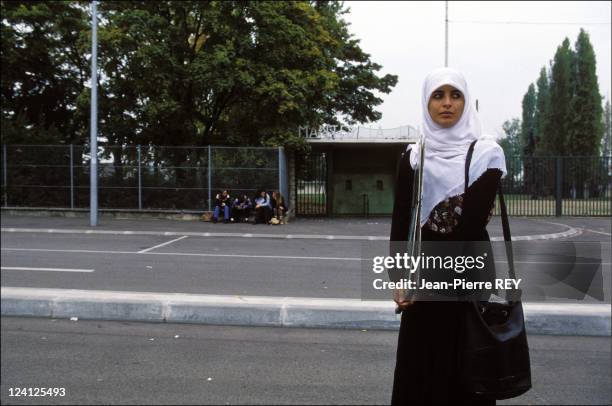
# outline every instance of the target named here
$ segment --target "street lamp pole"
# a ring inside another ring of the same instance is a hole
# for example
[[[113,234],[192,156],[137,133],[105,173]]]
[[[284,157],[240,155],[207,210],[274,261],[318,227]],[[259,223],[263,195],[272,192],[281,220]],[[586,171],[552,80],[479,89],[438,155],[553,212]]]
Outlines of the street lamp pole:
[[[444,67],[448,67],[448,1],[445,1],[445,63]]]
[[[92,1],[92,44],[91,67],[91,103],[90,126],[90,226],[97,226],[98,220],[98,198],[97,175],[97,8],[96,1]]]

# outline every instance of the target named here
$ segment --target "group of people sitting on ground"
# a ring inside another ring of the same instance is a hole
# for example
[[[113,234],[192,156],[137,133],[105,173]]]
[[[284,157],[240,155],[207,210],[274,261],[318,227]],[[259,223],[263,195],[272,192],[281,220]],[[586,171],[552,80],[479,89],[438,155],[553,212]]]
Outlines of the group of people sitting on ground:
[[[221,214],[223,215],[223,223],[227,223],[231,222],[236,223],[249,222],[252,215],[253,217],[252,224],[284,224],[284,220],[287,210],[287,206],[284,198],[279,191],[273,191],[271,197],[266,191],[262,190],[258,191],[253,200],[244,194],[232,199],[228,190],[224,190],[216,195],[212,219],[212,222],[217,223]]]

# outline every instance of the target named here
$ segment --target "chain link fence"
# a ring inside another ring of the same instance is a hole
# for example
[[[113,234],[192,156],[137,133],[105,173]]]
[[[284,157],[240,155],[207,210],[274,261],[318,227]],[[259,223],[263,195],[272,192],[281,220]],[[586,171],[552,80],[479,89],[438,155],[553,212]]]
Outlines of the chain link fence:
[[[182,210],[206,211],[211,209],[217,192],[227,188],[233,195],[244,194],[253,197],[258,189],[269,191],[286,189],[285,158],[282,148],[249,147],[169,147],[149,146],[99,146],[98,151],[98,194],[99,207],[103,209]],[[88,208],[90,203],[90,151],[88,146],[72,145],[3,145],[2,182],[2,206],[10,207]]]
[[[100,146],[98,150],[98,206],[103,209],[176,210],[204,211],[212,209],[217,191],[228,189],[235,196],[243,193],[253,197],[259,188],[268,191],[279,190],[288,197],[286,159],[282,148],[248,147],[169,147],[149,146]],[[612,216],[612,157],[518,157],[506,156],[508,174],[502,181],[509,214],[517,216]],[[2,206],[10,207],[89,208],[90,154],[88,146],[72,145],[2,145]],[[495,202],[495,214],[500,215],[499,203]],[[327,175],[321,173],[323,184]]]

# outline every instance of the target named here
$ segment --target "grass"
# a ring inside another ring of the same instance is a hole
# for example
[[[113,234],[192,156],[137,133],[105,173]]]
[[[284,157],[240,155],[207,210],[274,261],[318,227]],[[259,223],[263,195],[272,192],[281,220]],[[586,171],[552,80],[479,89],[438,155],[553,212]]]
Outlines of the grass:
[[[507,209],[509,215],[524,216],[556,216],[556,199],[551,197],[534,200],[530,199],[528,195],[504,195],[506,203]],[[587,199],[562,199],[562,215],[585,216],[608,216],[612,215],[611,202],[611,198],[591,198]],[[498,197],[495,204],[495,215],[501,215]]]

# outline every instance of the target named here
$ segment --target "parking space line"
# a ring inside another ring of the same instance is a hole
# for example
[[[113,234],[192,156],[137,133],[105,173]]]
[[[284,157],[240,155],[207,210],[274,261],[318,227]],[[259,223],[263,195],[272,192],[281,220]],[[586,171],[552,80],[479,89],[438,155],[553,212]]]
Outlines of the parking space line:
[[[25,267],[8,267],[2,266],[0,269],[1,271],[12,270],[35,271],[42,271],[65,272],[76,272],[89,273],[96,271],[92,269],[77,269],[55,268],[47,268]]]
[[[188,236],[185,235],[185,236],[180,237],[172,240],[155,246],[139,251],[137,252],[140,254],[149,252],[157,248],[159,248],[170,244],[177,241],[187,238]]]

